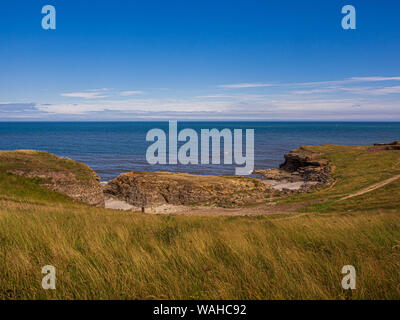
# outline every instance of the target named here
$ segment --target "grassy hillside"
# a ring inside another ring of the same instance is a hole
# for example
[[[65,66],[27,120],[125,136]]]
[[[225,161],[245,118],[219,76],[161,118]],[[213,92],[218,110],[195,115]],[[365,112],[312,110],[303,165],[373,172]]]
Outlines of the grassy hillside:
[[[324,146],[305,148],[322,153],[335,167],[335,184],[315,193],[280,199],[286,202],[304,202],[308,204],[296,214],[244,217],[159,216],[99,209],[74,202],[65,196],[44,189],[33,179],[7,174],[7,164],[0,160],[0,299],[198,299],[400,299],[400,237],[399,180],[361,196],[339,201],[344,196],[399,173],[400,151],[369,152],[365,147]],[[57,269],[57,290],[47,292],[41,288],[41,267],[51,264]],[[346,291],[341,288],[342,267],[348,264],[354,265],[357,272],[357,290]]]
[[[320,153],[322,157],[328,159],[335,168],[333,176],[335,183],[331,186],[310,194],[303,194],[283,199],[285,203],[314,201],[302,211],[311,212],[331,212],[366,211],[378,211],[383,209],[400,211],[400,179],[393,182],[383,187],[356,197],[353,197],[346,200],[339,200],[347,195],[354,193],[367,187],[385,180],[400,174],[400,150],[377,150],[372,147],[364,146],[344,146],[326,145],[322,146],[303,146],[302,148],[316,153]]]
[[[84,203],[96,206],[104,207],[104,197],[102,188],[99,182],[100,178],[92,169],[85,165],[65,158],[60,158],[50,153],[27,150],[22,150],[18,151],[0,151],[0,177],[4,181],[0,186],[0,197],[7,197],[18,200],[23,199],[37,201],[44,197],[57,197],[55,194],[51,195],[47,191],[38,190],[36,186],[41,186],[45,188],[67,196]],[[31,179],[29,180],[18,179],[19,175]]]

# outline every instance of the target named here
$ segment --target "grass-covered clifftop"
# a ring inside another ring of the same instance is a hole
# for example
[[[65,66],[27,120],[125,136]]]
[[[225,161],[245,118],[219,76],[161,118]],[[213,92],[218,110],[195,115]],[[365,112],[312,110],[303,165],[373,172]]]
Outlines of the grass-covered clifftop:
[[[28,200],[38,200],[48,197],[53,198],[58,196],[45,190],[38,190],[38,185],[44,188],[67,196],[78,201],[95,206],[104,206],[104,197],[98,175],[86,165],[64,158],[60,158],[50,153],[30,150],[20,150],[18,151],[0,151],[0,177],[2,181],[0,185],[0,197],[5,197],[18,199],[25,198]],[[20,178],[25,177],[29,179]]]
[[[371,146],[347,146],[325,145],[323,146],[303,146],[302,149],[317,154],[326,159],[334,166],[334,171],[333,176],[334,182],[332,185],[310,194],[303,194],[284,199],[284,202],[314,202],[303,209],[303,211],[314,212],[339,212],[364,211],[373,211],[378,212],[384,210],[393,210],[400,213],[400,150],[388,150]]]
[[[333,184],[313,193],[282,198],[278,201],[299,204],[298,210],[302,212],[249,217],[222,217],[151,215],[94,208],[73,201],[67,197],[42,187],[40,181],[8,172],[14,161],[11,154],[6,158],[0,156],[0,299],[142,299],[162,298],[173,299],[365,299],[400,299],[400,238],[399,179],[361,195],[339,200],[399,174],[400,150],[371,151],[366,147],[316,146],[306,148],[329,160],[330,165],[335,167]],[[357,289],[347,292],[341,288],[342,266],[352,264],[357,270]],[[41,286],[41,267],[52,264],[57,269],[57,290],[43,290]],[[55,167],[68,168],[62,160],[55,160]]]

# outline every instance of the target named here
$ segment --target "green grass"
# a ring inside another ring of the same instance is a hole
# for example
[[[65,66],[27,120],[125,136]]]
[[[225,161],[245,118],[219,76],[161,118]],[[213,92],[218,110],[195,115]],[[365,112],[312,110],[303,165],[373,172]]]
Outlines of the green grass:
[[[314,202],[319,199],[326,200],[324,203],[311,204],[299,211],[303,212],[341,212],[350,210],[355,211],[363,211],[383,209],[395,209],[400,208],[400,195],[399,180],[393,183],[364,195],[352,198],[342,201],[337,201],[344,196],[358,191],[366,187],[400,174],[400,151],[396,150],[375,152],[368,151],[369,147],[340,146],[328,145],[323,146],[308,146],[302,147],[307,150],[322,154],[322,157],[328,159],[335,168],[333,176],[336,182],[333,186],[328,186],[317,192],[306,194],[295,195],[282,199],[282,203],[310,202]]]
[[[41,188],[34,179],[28,179],[5,173],[6,164],[2,163],[0,169],[0,299],[281,299],[400,299],[400,248],[399,181],[370,193],[344,201],[311,205],[301,214],[285,214],[257,217],[213,217],[150,215],[93,208],[73,202],[66,197]],[[362,148],[326,146],[312,149],[324,153],[336,167],[335,176],[337,183],[332,187],[314,193],[292,197],[287,201],[298,202],[345,195],[398,173],[399,153],[368,153]],[[53,291],[41,289],[41,267],[52,264],[57,269],[57,289]],[[357,289],[350,292],[341,288],[342,267],[348,264],[355,266],[357,273]]]
[[[0,171],[0,200],[14,201],[18,203],[45,204],[51,204],[55,202],[60,203],[71,203],[71,199],[66,196],[51,191],[47,189],[43,188],[39,186],[40,179],[29,178],[25,178],[9,173],[5,173]]]
[[[0,172],[5,173],[9,171],[19,170],[26,171],[34,171],[32,170],[41,171],[64,172],[72,173],[79,182],[84,184],[89,183],[90,179],[88,174],[90,171],[89,167],[85,165],[66,158],[60,158],[50,153],[30,150],[21,150],[17,151],[0,151]]]

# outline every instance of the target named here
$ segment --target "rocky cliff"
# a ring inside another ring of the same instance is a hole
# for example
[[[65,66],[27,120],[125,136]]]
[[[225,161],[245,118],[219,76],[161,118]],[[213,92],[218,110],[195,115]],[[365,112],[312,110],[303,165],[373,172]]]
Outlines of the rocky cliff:
[[[99,176],[91,169],[86,165],[67,159],[58,157],[50,153],[26,150],[17,151],[0,151],[0,170],[9,174],[14,174],[33,179],[43,187],[68,196],[80,202],[93,206],[104,207],[104,196]]]
[[[232,207],[246,205],[264,201],[269,196],[270,190],[264,183],[255,178],[202,175],[194,175],[182,173],[154,172],[131,172],[121,175],[108,183],[104,190],[106,195],[125,202],[136,207],[140,207],[170,205],[204,205],[211,206]]]
[[[400,141],[395,141],[391,143],[375,143],[373,148],[372,146],[372,150],[376,151],[385,150],[400,150]]]
[[[327,183],[331,181],[331,173],[332,169],[329,165],[328,160],[321,158],[321,154],[310,152],[301,147],[290,152],[284,156],[285,162],[280,165],[280,169],[300,177],[305,181],[312,181],[324,183]]]
[[[262,176],[266,179],[266,183],[270,185],[273,189],[287,192],[310,191],[316,187],[332,182],[331,174],[333,169],[329,164],[328,160],[322,158],[320,154],[309,151],[302,147],[301,147],[289,152],[289,153],[284,156],[285,160],[283,164],[281,164],[279,169],[255,170],[254,173]]]

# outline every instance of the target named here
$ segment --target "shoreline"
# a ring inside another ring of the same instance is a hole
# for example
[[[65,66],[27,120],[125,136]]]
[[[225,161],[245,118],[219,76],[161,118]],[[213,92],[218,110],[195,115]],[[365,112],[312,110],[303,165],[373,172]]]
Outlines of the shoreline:
[[[275,208],[271,210],[274,199],[301,193],[311,193],[318,189],[334,182],[332,175],[335,169],[325,157],[325,153],[317,150],[322,150],[340,148],[346,150],[361,148],[369,153],[378,153],[382,151],[400,150],[400,140],[390,143],[377,143],[372,146],[364,147],[337,146],[333,145],[311,146],[302,146],[284,155],[284,161],[278,168],[253,170],[253,177],[220,175],[200,175],[176,172],[155,172],[133,171],[121,174],[116,178],[109,181],[102,181],[96,172],[87,165],[65,158],[61,158],[51,153],[30,150],[8,151],[2,151],[0,155],[6,168],[6,173],[36,179],[41,186],[56,192],[66,195],[75,200],[94,206],[110,209],[159,214],[194,212],[201,212],[205,210],[217,211],[222,214],[232,211],[243,211],[242,215],[253,214],[245,208],[261,206],[266,213],[277,212]]]
[[[277,195],[286,195],[305,192],[309,192],[334,181],[330,177],[333,171],[326,159],[319,159],[318,155],[307,151],[300,147],[290,152],[284,156],[285,160],[278,169],[255,170],[251,173],[258,177],[198,175],[174,172],[135,172],[125,173],[103,185],[105,200],[105,207],[111,209],[134,211],[140,211],[146,213],[179,213],[190,211],[197,211],[204,207],[214,211],[216,207],[243,207],[249,204],[264,204]],[[236,183],[241,180],[247,181],[261,185],[259,190],[249,188],[245,183],[241,188]],[[237,204],[234,195],[244,193],[251,193],[250,197],[241,198]],[[223,189],[227,189],[232,194],[224,194],[219,188],[220,183]],[[215,198],[227,199],[222,202],[218,200],[211,200]],[[194,205],[190,202],[196,203],[200,205]],[[232,205],[227,203],[232,200]]]

